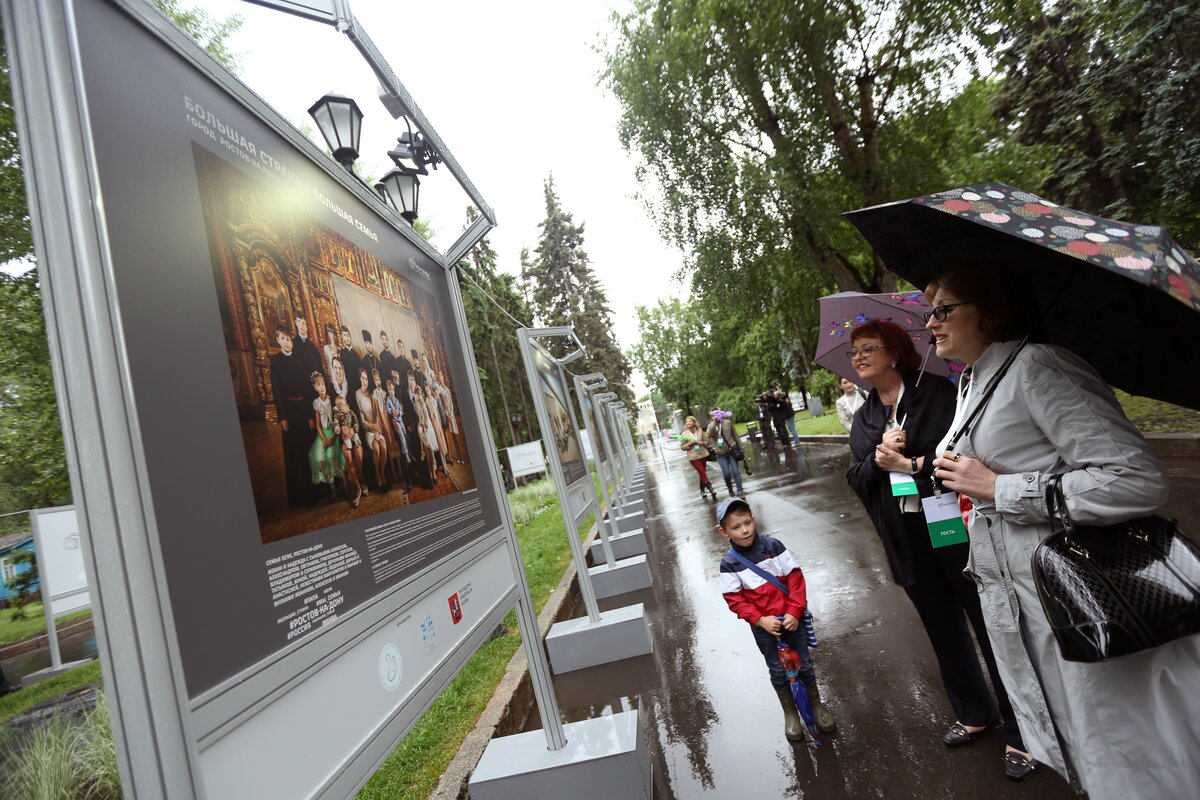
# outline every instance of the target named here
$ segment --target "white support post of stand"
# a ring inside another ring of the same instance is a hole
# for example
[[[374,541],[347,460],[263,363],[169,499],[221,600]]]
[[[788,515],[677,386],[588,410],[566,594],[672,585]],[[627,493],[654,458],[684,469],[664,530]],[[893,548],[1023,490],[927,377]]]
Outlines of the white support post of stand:
[[[518,329],[518,339],[535,408],[544,439],[554,444],[546,450],[577,572],[577,579],[588,615],[586,619],[565,620],[554,625],[545,639],[553,670],[558,674],[649,653],[653,648],[643,605],[638,604],[599,613],[592,574],[600,572],[588,568],[578,532],[578,522],[591,510],[600,511],[577,432],[562,361],[552,356],[537,340],[541,338],[569,337],[578,342],[570,326],[544,329]],[[613,580],[607,582],[606,589],[620,593],[630,580]],[[606,552],[606,565],[617,565],[616,551]],[[643,560],[636,571],[648,576],[648,567]],[[610,567],[600,569],[608,574]]]

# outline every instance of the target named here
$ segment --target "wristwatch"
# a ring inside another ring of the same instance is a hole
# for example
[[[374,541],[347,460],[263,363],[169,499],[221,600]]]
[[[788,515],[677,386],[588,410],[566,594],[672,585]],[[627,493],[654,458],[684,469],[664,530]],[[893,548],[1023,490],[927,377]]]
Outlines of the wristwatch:
[[[918,466],[917,459],[916,457],[911,457],[911,474],[916,475],[918,474],[920,470]]]

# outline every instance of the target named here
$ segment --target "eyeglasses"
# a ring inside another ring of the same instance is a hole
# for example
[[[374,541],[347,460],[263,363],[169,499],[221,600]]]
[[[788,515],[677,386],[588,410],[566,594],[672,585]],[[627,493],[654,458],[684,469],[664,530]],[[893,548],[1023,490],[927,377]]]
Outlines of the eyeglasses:
[[[974,304],[969,301],[949,304],[945,304],[934,307],[931,311],[923,313],[923,318],[927,323],[932,317],[939,321],[945,321],[953,310],[959,307]]]
[[[885,348],[881,345],[867,345],[861,348],[853,348],[848,351],[849,358],[853,361],[860,356],[869,356],[877,351]]]

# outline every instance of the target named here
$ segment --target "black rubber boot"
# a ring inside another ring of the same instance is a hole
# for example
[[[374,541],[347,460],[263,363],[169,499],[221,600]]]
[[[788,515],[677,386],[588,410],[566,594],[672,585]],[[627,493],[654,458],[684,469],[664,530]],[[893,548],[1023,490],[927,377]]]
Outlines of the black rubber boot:
[[[804,736],[804,727],[790,690],[777,691],[777,695],[783,709],[785,718],[785,735],[788,740],[794,742],[802,740]]]
[[[832,712],[823,704],[817,684],[813,682],[804,684],[811,704],[818,731],[828,733],[835,731],[837,726]]]

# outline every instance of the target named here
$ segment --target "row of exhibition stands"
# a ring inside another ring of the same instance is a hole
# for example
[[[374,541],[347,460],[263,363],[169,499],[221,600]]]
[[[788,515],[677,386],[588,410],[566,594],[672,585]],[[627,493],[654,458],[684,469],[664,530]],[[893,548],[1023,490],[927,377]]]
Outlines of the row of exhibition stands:
[[[652,641],[644,607],[641,602],[601,612],[597,601],[649,588],[652,582],[647,556],[645,470],[633,445],[635,416],[610,388],[604,374],[569,375],[566,365],[585,355],[571,327],[517,330],[541,429],[560,431],[547,451],[549,470],[555,482],[586,616],[554,623],[544,640],[550,673],[557,675],[651,653]],[[645,733],[636,710],[563,725],[551,685],[538,688],[540,647],[526,647],[544,729],[495,739],[486,748],[469,783],[472,800],[494,800],[561,795],[569,791],[575,798],[651,798],[651,773]],[[580,417],[591,441],[598,481],[593,482],[578,435]],[[595,515],[597,529],[588,560],[578,530],[589,514]],[[552,339],[572,341],[578,347],[563,357],[555,357],[545,342]]]

